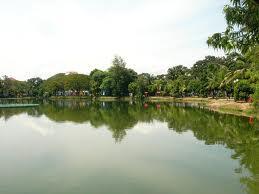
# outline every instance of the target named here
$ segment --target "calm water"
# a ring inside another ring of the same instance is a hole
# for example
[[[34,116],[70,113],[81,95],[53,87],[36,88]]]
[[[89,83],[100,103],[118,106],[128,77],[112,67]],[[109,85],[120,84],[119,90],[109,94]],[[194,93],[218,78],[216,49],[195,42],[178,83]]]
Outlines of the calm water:
[[[141,103],[117,102],[58,101],[44,102],[37,108],[17,109],[0,109],[0,194],[241,194],[259,194],[259,122],[248,118],[225,115],[183,105],[166,103],[145,105]]]

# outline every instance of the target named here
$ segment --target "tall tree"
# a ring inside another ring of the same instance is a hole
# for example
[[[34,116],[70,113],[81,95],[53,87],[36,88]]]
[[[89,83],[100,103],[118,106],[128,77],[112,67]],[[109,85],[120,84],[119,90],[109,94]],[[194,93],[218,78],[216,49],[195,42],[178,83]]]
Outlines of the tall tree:
[[[129,91],[128,90],[128,85],[132,82],[137,78],[137,74],[134,70],[126,68],[126,63],[121,57],[117,56],[115,56],[114,60],[113,58],[113,63],[111,67],[109,68],[108,73],[108,77],[109,77],[111,81],[112,95],[121,97],[122,96],[128,96]]]
[[[225,31],[220,33],[216,33],[209,37],[207,43],[211,46],[218,49],[223,49],[226,51],[240,50],[243,53],[247,52],[249,48],[259,44],[259,5],[258,1],[254,0],[230,0],[230,5],[226,5],[223,10],[224,12],[227,24],[227,27]]]

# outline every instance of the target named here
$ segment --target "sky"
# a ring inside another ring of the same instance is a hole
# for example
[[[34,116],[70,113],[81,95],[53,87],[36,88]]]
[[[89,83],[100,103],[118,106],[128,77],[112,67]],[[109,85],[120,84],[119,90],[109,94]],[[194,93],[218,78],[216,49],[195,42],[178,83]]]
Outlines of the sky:
[[[45,79],[57,73],[73,71],[88,74],[95,68],[105,70],[110,67],[114,56],[118,55],[125,59],[128,68],[132,68],[139,73],[147,72],[155,75],[166,73],[168,68],[178,65],[183,65],[190,67],[198,60],[202,59],[207,55],[223,56],[223,52],[208,48],[206,41],[209,36],[216,32],[224,31],[226,25],[222,10],[224,5],[228,3],[228,0],[134,0],[15,0],[0,0],[0,76],[6,75],[21,80],[25,80],[32,77],[41,77]]]

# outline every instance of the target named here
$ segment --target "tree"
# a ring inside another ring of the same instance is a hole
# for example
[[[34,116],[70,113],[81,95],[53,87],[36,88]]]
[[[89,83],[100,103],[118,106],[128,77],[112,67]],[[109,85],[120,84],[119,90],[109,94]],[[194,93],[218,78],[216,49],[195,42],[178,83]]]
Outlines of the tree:
[[[128,88],[129,92],[133,94],[134,95],[140,96],[138,95],[140,94],[141,96],[141,93],[139,91],[139,86],[137,82],[135,81],[136,82],[131,82],[128,86]]]
[[[28,90],[26,82],[22,81],[19,81],[13,78],[7,77],[9,76],[4,76],[2,80],[0,81],[1,85],[0,88],[1,96],[4,97],[22,97],[27,96],[28,92]]]
[[[235,100],[244,100],[246,101],[249,97],[250,95],[254,93],[254,91],[252,87],[251,87],[249,82],[247,81],[249,80],[242,80],[238,81],[235,85],[234,90],[234,96]]]
[[[108,76],[111,81],[110,84],[111,82],[112,95],[115,96],[121,97],[124,96],[128,96],[129,91],[128,90],[128,85],[132,82],[137,78],[137,74],[134,70],[125,68],[126,64],[126,63],[121,57],[115,56],[114,60],[113,58],[113,63],[111,67],[109,68],[108,72]]]
[[[42,88],[43,80],[41,78],[37,77],[36,78],[32,78],[27,80],[28,91],[28,95],[30,96],[37,97],[42,96]]]
[[[44,96],[49,96],[62,94],[63,95],[65,91],[65,74],[63,73],[59,73],[49,78],[44,82],[42,88],[43,86]]]
[[[187,89],[187,90],[190,96],[195,96],[200,94],[201,81],[198,79],[192,79],[188,82]]]
[[[208,91],[213,98],[217,96],[215,95],[218,95],[220,88],[221,90],[220,85],[224,79],[225,76],[227,72],[227,67],[225,66],[220,65],[219,68],[219,70],[214,73],[209,73],[208,76],[208,85],[207,87]]]
[[[90,80],[89,76],[82,74],[70,74],[65,76],[65,89],[67,90],[71,90],[75,92],[76,92],[77,95],[80,95],[82,91],[86,91],[85,90],[89,91],[90,87]]]
[[[165,80],[157,78],[158,79],[156,79],[152,82],[153,88],[154,88],[156,93],[159,92],[163,91],[165,87],[166,82],[165,81]]]
[[[187,74],[189,70],[188,69],[188,68],[181,65],[179,65],[172,68],[169,68],[167,72],[167,78],[172,80],[176,80],[179,77]]]
[[[112,90],[113,90],[112,86],[116,84],[112,83],[115,81],[109,76],[108,76],[104,78],[102,84],[101,83],[100,88],[105,95],[107,96],[111,96],[112,94]]]
[[[194,82],[199,83],[199,84],[197,89],[195,89],[199,96],[207,96],[212,94],[212,91],[216,89],[219,84],[218,83],[218,78],[217,74],[220,70],[225,64],[225,60],[226,59],[212,56],[206,56],[204,60],[200,60],[196,62],[193,66],[190,71],[190,80],[195,79],[196,81]]]
[[[247,61],[250,65],[249,69],[246,72],[246,76],[249,80],[252,85],[254,85],[259,84],[259,45],[250,50],[250,51],[246,53],[245,58],[246,56]]]
[[[97,69],[93,69],[95,70],[91,71],[90,76],[91,81],[90,86],[91,93],[95,96],[96,96],[100,95],[101,89],[100,87],[104,79],[107,75],[107,72],[102,71]]]
[[[148,73],[144,73],[139,75],[138,75],[137,79],[134,82],[130,83],[128,89],[130,90],[128,91],[132,93],[139,98],[142,98],[145,92],[148,92],[148,87],[150,86],[152,78],[151,77]]]
[[[208,45],[213,47],[217,49],[222,49],[226,51],[230,51],[237,50],[243,52],[241,53],[246,53],[249,49],[249,48],[259,44],[259,5],[258,1],[252,0],[230,0],[231,4],[224,7],[224,12],[227,24],[227,27],[225,31],[221,33],[216,33],[209,37],[207,41]]]

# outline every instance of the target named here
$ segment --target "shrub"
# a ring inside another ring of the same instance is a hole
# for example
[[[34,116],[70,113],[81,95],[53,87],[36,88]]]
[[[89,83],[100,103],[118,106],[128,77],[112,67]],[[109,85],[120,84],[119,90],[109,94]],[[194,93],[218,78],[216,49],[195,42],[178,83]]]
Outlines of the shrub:
[[[249,80],[242,80],[238,81],[235,85],[234,90],[234,97],[236,101],[239,100],[245,100],[245,102],[254,91],[252,87],[251,87],[249,82],[247,81]]]

